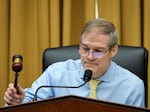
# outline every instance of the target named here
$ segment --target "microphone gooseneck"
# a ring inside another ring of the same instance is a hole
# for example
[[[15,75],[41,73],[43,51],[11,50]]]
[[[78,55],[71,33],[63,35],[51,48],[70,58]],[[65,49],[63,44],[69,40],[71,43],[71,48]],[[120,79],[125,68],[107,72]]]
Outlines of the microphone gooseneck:
[[[84,79],[84,83],[78,86],[46,86],[48,85],[39,86],[35,92],[35,94],[33,100],[33,101],[37,101],[37,95],[38,91],[42,88],[79,88],[83,86],[89,81],[91,80],[92,76],[92,71],[90,70],[86,70],[84,74],[84,78],[82,79]]]

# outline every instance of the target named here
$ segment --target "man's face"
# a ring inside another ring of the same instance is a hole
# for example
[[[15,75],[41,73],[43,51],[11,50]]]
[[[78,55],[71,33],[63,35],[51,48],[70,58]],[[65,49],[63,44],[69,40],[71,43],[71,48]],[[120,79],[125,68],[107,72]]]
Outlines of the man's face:
[[[85,52],[83,51],[89,52],[85,55],[81,55],[81,59],[84,69],[86,70],[88,69],[93,71],[92,79],[93,78],[97,78],[103,75],[107,70],[110,64],[112,57],[115,56],[118,50],[118,47],[116,46],[111,49],[110,48],[108,44],[109,42],[109,35],[103,34],[98,33],[97,30],[93,30],[93,31],[88,33],[84,33],[82,36],[82,43],[81,41],[79,52],[84,54]]]

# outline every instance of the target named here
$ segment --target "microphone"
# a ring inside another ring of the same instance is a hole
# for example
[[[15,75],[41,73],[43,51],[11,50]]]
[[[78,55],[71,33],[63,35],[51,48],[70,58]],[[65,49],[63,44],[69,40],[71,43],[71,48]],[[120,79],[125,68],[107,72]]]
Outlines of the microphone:
[[[78,86],[50,86],[44,85],[46,86],[42,85],[44,86],[39,86],[35,92],[35,94],[33,100],[33,101],[37,101],[37,95],[38,91],[42,88],[48,88],[46,87],[51,88],[51,87],[54,88],[79,88],[83,86],[89,81],[91,80],[92,76],[92,71],[90,70],[86,70],[84,74],[84,79],[83,77],[84,83]]]
[[[21,55],[17,54],[18,55],[14,55],[12,59],[13,65],[12,63],[12,68],[15,73],[15,78],[14,85],[15,89],[17,87],[18,77],[19,76],[18,71],[19,73],[22,69],[22,65],[23,59]]]

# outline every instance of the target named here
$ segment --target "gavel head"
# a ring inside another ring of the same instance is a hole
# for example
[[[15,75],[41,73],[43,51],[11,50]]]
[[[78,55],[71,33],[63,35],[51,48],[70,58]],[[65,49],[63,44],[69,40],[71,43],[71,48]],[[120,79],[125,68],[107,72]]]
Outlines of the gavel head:
[[[22,56],[17,54],[18,55],[14,55],[12,59],[13,62],[12,67],[13,71],[16,72],[16,73],[21,71],[22,69],[22,64],[23,60]]]

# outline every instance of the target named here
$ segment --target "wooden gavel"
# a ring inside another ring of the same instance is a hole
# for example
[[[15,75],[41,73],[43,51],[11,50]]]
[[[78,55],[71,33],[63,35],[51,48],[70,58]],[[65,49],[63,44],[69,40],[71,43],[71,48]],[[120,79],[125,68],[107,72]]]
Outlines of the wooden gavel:
[[[18,79],[19,74],[17,73],[21,71],[23,67],[22,66],[23,59],[22,56],[17,54],[18,55],[14,55],[12,59],[13,65],[12,63],[12,68],[15,73],[15,78],[14,85],[15,89],[17,87]]]

